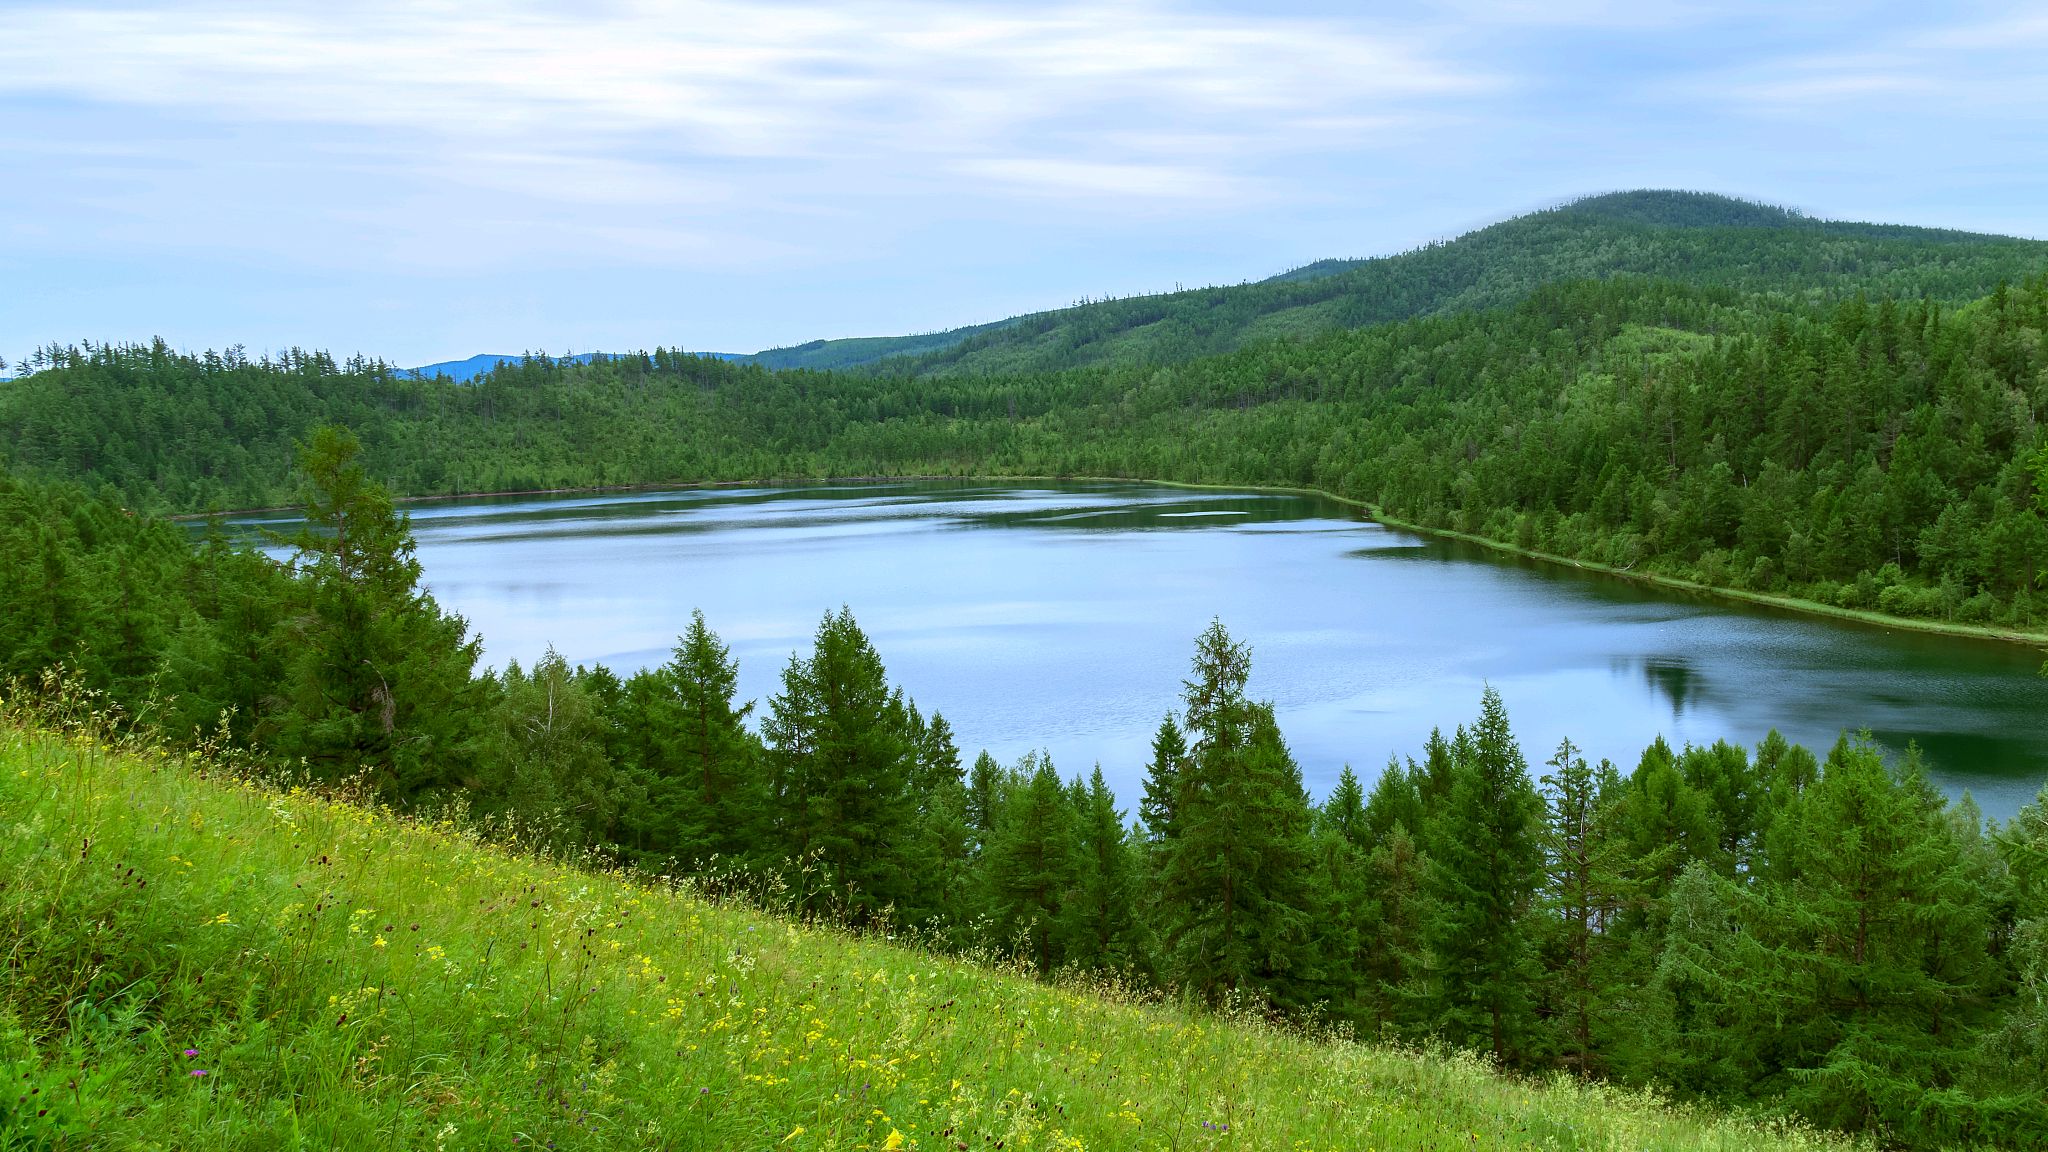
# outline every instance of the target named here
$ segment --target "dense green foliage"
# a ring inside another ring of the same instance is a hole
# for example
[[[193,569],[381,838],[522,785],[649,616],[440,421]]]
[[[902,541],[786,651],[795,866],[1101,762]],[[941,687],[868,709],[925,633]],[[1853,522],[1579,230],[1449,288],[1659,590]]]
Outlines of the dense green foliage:
[[[1711,198],[1640,195],[1593,200],[1388,261],[1313,267],[1259,286],[1098,305],[992,329],[891,372],[779,372],[666,351],[577,365],[535,358],[461,386],[316,354],[183,356],[159,345],[45,350],[0,396],[0,673],[68,699],[88,690],[131,725],[426,812],[458,811],[527,842],[580,850],[833,921],[1016,958],[1041,975],[1082,972],[1404,1039],[1438,1038],[1524,1071],[1552,1069],[1782,1110],[1905,1146],[2048,1143],[2048,797],[1997,830],[1852,739],[1819,758],[1774,736],[1755,749],[1651,746],[1630,773],[1560,748],[1534,780],[1499,698],[1366,788],[1349,772],[1321,806],[1308,797],[1270,706],[1245,696],[1250,651],[1217,624],[1199,638],[1189,680],[1156,737],[1135,828],[1101,780],[1066,777],[1044,757],[963,763],[946,721],[905,697],[848,611],[829,613],[762,708],[737,700],[731,653],[698,617],[665,665],[623,676],[556,657],[479,675],[476,639],[421,590],[409,530],[390,493],[889,474],[1086,475],[1314,486],[1428,527],[1627,570],[1883,613],[2033,630],[2048,617],[2048,289],[2038,244],[1829,223]],[[289,503],[308,509],[285,564],[135,513]]]
[[[1043,377],[935,378],[779,373],[665,352],[578,367],[540,360],[504,367],[471,387],[402,379],[382,367],[295,354],[273,362],[175,355],[162,347],[61,351],[42,369],[0,388],[0,446],[18,472],[113,486],[135,507],[180,511],[282,504],[297,498],[290,444],[326,422],[345,422],[363,439],[365,469],[405,495],[656,482],[879,475],[1082,475],[1314,487],[1366,503],[1390,518],[1621,569],[1872,612],[2038,631],[2047,551],[2048,279],[2036,278],[1955,309],[1926,299],[1852,299],[1812,309],[1665,282],[1623,279],[1542,287],[1517,306],[1278,342],[1168,367],[1081,369]]]
[[[1007,326],[1016,321],[1008,320],[940,332],[894,337],[860,337],[810,341],[803,344],[766,350],[746,356],[728,358],[776,370],[807,369],[827,371],[848,369],[901,357],[913,357],[943,350],[975,336]]]
[[[1486,693],[1478,718],[1387,769],[1369,794],[1349,772],[1323,805],[1312,804],[1269,705],[1246,696],[1251,651],[1216,623],[1199,638],[1183,694],[1158,731],[1137,830],[1096,775],[1066,779],[1042,754],[1005,768],[983,754],[966,770],[947,724],[891,687],[882,659],[845,609],[822,619],[811,652],[794,655],[754,732],[729,653],[700,616],[667,663],[624,678],[548,655],[532,668],[473,675],[476,641],[421,590],[405,518],[362,472],[350,436],[324,428],[300,452],[310,524],[288,563],[204,542],[61,486],[8,481],[8,670],[23,677],[57,659],[70,671],[12,691],[60,711],[88,692],[98,709],[174,741],[236,752],[248,765],[372,791],[386,803],[427,813],[457,810],[531,843],[584,850],[842,924],[915,933],[934,947],[1015,957],[1038,974],[1081,973],[1175,991],[1193,1001],[1319,1019],[1377,1037],[1445,1041],[1524,1072],[1559,1068],[1703,1099],[1761,1105],[1903,1146],[2048,1145],[2040,992],[2048,908],[2048,791],[2008,827],[1986,831],[1969,805],[1948,804],[1917,772],[1845,737],[1823,761],[1773,735],[1757,748],[1651,746],[1628,775],[1560,748],[1538,788],[1496,693]]]
[[[1068,973],[1044,987],[1006,965],[975,963],[704,898],[698,891],[506,853],[454,828],[240,782],[218,761],[109,750],[67,723],[63,712],[0,718],[0,812],[18,832],[0,840],[0,1080],[0,1149],[15,1150],[476,1149],[955,1152],[968,1149],[1298,1152],[1597,1147],[1682,1152],[1806,1152],[1868,1145],[1700,1108],[1676,1108],[1597,1082],[1508,1080],[1467,1055],[1395,1050],[1193,1011]]]

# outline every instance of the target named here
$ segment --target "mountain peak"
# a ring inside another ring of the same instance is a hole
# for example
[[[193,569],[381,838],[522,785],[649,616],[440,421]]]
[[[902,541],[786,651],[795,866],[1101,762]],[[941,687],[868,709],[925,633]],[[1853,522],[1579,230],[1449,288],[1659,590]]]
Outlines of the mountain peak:
[[[1758,201],[1712,193],[1669,189],[1640,189],[1611,192],[1572,200],[1553,210],[1559,214],[1578,215],[1623,222],[1680,228],[1748,227],[1784,228],[1810,226],[1818,222],[1798,210]]]

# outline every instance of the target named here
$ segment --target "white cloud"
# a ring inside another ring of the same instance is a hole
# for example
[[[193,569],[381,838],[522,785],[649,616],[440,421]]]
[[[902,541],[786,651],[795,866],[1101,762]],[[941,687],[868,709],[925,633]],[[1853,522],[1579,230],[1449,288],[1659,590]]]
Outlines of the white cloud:
[[[426,148],[541,198],[643,202],[708,195],[704,170],[722,163],[868,162],[892,156],[975,176],[992,189],[1154,196],[1238,187],[1235,157],[1318,144],[1329,121],[1366,125],[1406,122],[1415,103],[1482,91],[1497,81],[1449,66],[1427,42],[1325,21],[1211,14],[1167,3],[1119,2],[1045,7],[890,2],[750,4],[711,0],[590,7],[564,4],[332,3],[263,10],[215,1],[148,7],[31,6],[10,11],[0,38],[0,92],[52,95],[215,118],[352,127],[390,135],[393,167],[406,167]],[[1138,155],[1094,143],[1089,128],[1142,126],[1153,143]],[[694,172],[681,183],[663,174],[680,166]]]
[[[1759,112],[1829,116],[1875,115],[1899,107],[1946,110],[1950,114],[1994,107],[2010,108],[2030,123],[2041,119],[2041,98],[2048,94],[2039,60],[2044,42],[2048,42],[2048,18],[2024,7],[1973,5],[1929,9],[1913,22],[1846,19],[1824,49],[1768,48],[1731,66],[1686,78],[1678,87],[1694,97],[1730,101]]]

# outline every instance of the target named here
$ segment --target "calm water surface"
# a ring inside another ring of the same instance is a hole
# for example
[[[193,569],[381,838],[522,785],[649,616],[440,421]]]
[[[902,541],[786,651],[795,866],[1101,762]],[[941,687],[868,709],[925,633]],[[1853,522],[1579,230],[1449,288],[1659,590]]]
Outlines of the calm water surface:
[[[2048,779],[2048,687],[2032,650],[1817,620],[1656,591],[1372,525],[1333,501],[1290,495],[1195,492],[1147,485],[955,485],[922,483],[479,499],[411,508],[427,583],[483,635],[489,662],[530,662],[552,645],[572,662],[602,662],[623,673],[662,662],[696,607],[739,658],[741,698],[765,702],[826,611],[847,604],[878,647],[895,682],[949,719],[967,756],[984,747],[1006,760],[1042,747],[1068,775],[1099,762],[1124,803],[1135,804],[1151,733],[1178,696],[1196,634],[1215,616],[1254,648],[1253,693],[1272,700],[1311,789],[1321,796],[1348,762],[1369,782],[1390,755],[1418,755],[1429,730],[1470,720],[1486,683],[1499,688],[1532,767],[1565,737],[1628,768],[1650,740],[1754,742],[1773,726],[1822,752],[1845,729],[1867,729],[1889,750],[1918,742],[1944,788],[1971,790],[1989,815],[2008,817]]]

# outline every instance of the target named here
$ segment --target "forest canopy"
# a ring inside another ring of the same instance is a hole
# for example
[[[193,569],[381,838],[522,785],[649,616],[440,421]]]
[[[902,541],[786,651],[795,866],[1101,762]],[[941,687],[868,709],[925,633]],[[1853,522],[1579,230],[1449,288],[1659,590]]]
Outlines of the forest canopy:
[[[1074,368],[1049,374],[999,377],[777,372],[664,350],[578,365],[541,357],[503,366],[471,385],[407,378],[382,364],[296,351],[254,361],[238,353],[186,355],[159,344],[47,350],[30,374],[0,387],[0,451],[17,473],[110,487],[135,509],[182,512],[283,505],[295,498],[291,444],[322,424],[345,424],[362,440],[364,468],[399,496],[637,484],[878,476],[1084,476],[1319,488],[1403,522],[1620,569],[1900,616],[2037,631],[2044,621],[2044,461],[2048,461],[2048,278],[2037,277],[1961,305],[1888,297],[1796,306],[1666,281],[1623,279],[1544,286],[1515,306],[1279,340],[1177,364]]]
[[[930,945],[1348,1027],[1363,1035],[1472,1048],[1511,1070],[1579,1075],[1782,1112],[1905,1147],[2048,1143],[2048,795],[1998,827],[1852,736],[1829,748],[1650,745],[1634,764],[1589,764],[1573,745],[1524,751],[1499,694],[1369,781],[1348,771],[1320,803],[1308,794],[1271,705],[1247,694],[1251,649],[1218,621],[1194,641],[1183,694],[1162,707],[1141,797],[1112,796],[1100,771],[964,754],[934,702],[909,699],[849,610],[828,611],[767,700],[736,699],[737,665],[709,619],[694,617],[660,666],[630,671],[542,660],[482,670],[469,626],[426,593],[399,497],[590,486],[894,476],[1081,476],[1319,488],[1406,523],[1623,570],[1897,616],[2038,632],[2048,620],[2048,276],[2033,242],[1828,222],[1718,198],[1648,192],[1586,201],[1384,261],[1324,262],[1261,284],[1083,306],[890,349],[915,355],[785,371],[664,349],[576,363],[535,355],[463,384],[315,351],[185,353],[157,343],[43,348],[0,393],[0,673],[11,701],[49,716],[84,709],[156,740],[228,750],[256,774],[359,787],[408,812],[460,814],[509,838],[703,883],[864,930],[912,930]],[[288,504],[307,513],[281,561],[160,516]]]
[[[850,611],[828,611],[765,702],[736,699],[737,665],[708,620],[696,615],[662,665],[625,673],[544,658],[480,671],[475,636],[421,587],[408,521],[365,471],[353,436],[323,427],[300,449],[298,473],[309,526],[281,562],[122,508],[70,485],[0,479],[0,638],[7,708],[68,726],[109,720],[145,738],[202,749],[261,779],[366,789],[381,802],[563,853],[583,853],[860,929],[910,934],[934,949],[1010,959],[1042,975],[1076,974],[1402,1042],[1447,1042],[1524,1073],[1557,1071],[1779,1112],[1915,1149],[1979,1142],[2037,1148],[2047,1141],[2048,792],[2002,827],[1933,789],[1911,755],[1896,764],[1848,735],[1821,755],[1770,734],[1756,747],[1651,744],[1633,765],[1589,764],[1573,745],[1524,751],[1499,693],[1366,782],[1347,768],[1327,798],[1310,797],[1271,704],[1247,692],[1254,651],[1217,620],[1194,640],[1182,691],[1164,710],[1137,799],[1036,753],[1009,764],[963,754],[942,714],[904,693]]]

